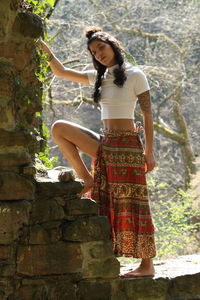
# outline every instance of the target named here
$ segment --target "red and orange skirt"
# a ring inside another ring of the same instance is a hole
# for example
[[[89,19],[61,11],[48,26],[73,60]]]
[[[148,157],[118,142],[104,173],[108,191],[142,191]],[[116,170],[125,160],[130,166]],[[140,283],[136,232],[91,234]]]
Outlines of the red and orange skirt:
[[[106,215],[109,219],[111,227],[111,238],[113,245],[113,249],[116,256],[123,256],[139,258],[153,258],[156,254],[154,236],[154,228],[151,216],[144,167],[144,158],[142,145],[138,133],[131,131],[125,131],[106,131],[101,137],[101,143],[97,154],[97,158],[94,163],[94,185],[91,196],[99,205],[99,215]]]

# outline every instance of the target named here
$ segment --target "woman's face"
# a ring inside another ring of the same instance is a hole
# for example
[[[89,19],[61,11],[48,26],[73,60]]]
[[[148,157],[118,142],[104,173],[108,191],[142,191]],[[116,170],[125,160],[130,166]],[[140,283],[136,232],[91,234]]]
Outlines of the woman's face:
[[[115,54],[111,46],[108,44],[99,40],[95,40],[90,43],[89,48],[92,54],[98,62],[107,67],[110,67],[116,64],[116,61]]]

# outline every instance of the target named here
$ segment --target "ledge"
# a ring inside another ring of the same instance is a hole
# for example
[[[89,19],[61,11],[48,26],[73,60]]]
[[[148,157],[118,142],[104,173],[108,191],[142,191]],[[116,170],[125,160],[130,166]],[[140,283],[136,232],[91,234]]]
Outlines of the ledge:
[[[153,278],[145,278],[119,279],[113,280],[109,282],[104,280],[97,280],[81,281],[78,286],[79,288],[78,293],[81,300],[155,300],[196,300],[200,299],[200,255],[179,256],[177,259],[170,259],[163,261],[159,261],[155,262],[156,272],[156,276]],[[124,272],[136,267],[136,265],[124,265],[120,271]]]

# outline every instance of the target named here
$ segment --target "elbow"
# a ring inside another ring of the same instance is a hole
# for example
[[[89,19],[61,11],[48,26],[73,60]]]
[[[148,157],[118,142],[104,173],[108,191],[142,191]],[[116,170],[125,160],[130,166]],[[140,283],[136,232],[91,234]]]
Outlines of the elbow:
[[[64,71],[65,73],[65,68],[51,68],[53,73],[55,73],[53,74],[59,77],[63,77]]]
[[[153,115],[151,110],[147,111],[142,111],[143,118],[145,119],[152,120],[153,119]]]

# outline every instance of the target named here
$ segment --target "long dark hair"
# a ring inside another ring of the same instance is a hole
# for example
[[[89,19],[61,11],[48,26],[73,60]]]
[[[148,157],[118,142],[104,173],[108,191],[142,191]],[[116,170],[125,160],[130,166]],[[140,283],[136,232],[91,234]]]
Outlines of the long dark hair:
[[[113,81],[118,87],[122,87],[127,78],[126,74],[125,73],[123,52],[124,50],[121,45],[119,41],[109,34],[105,32],[104,33],[100,27],[91,26],[93,27],[88,27],[84,29],[85,35],[88,39],[87,44],[88,49],[90,52],[92,56],[94,68],[97,70],[97,76],[95,84],[94,92],[93,94],[94,102],[98,103],[100,101],[101,91],[101,87],[103,76],[107,68],[107,67],[103,65],[95,59],[94,55],[91,52],[89,46],[92,41],[97,40],[101,41],[110,45],[112,48],[114,52],[116,61],[119,66],[118,68],[115,68],[113,72],[114,76],[114,81]]]

